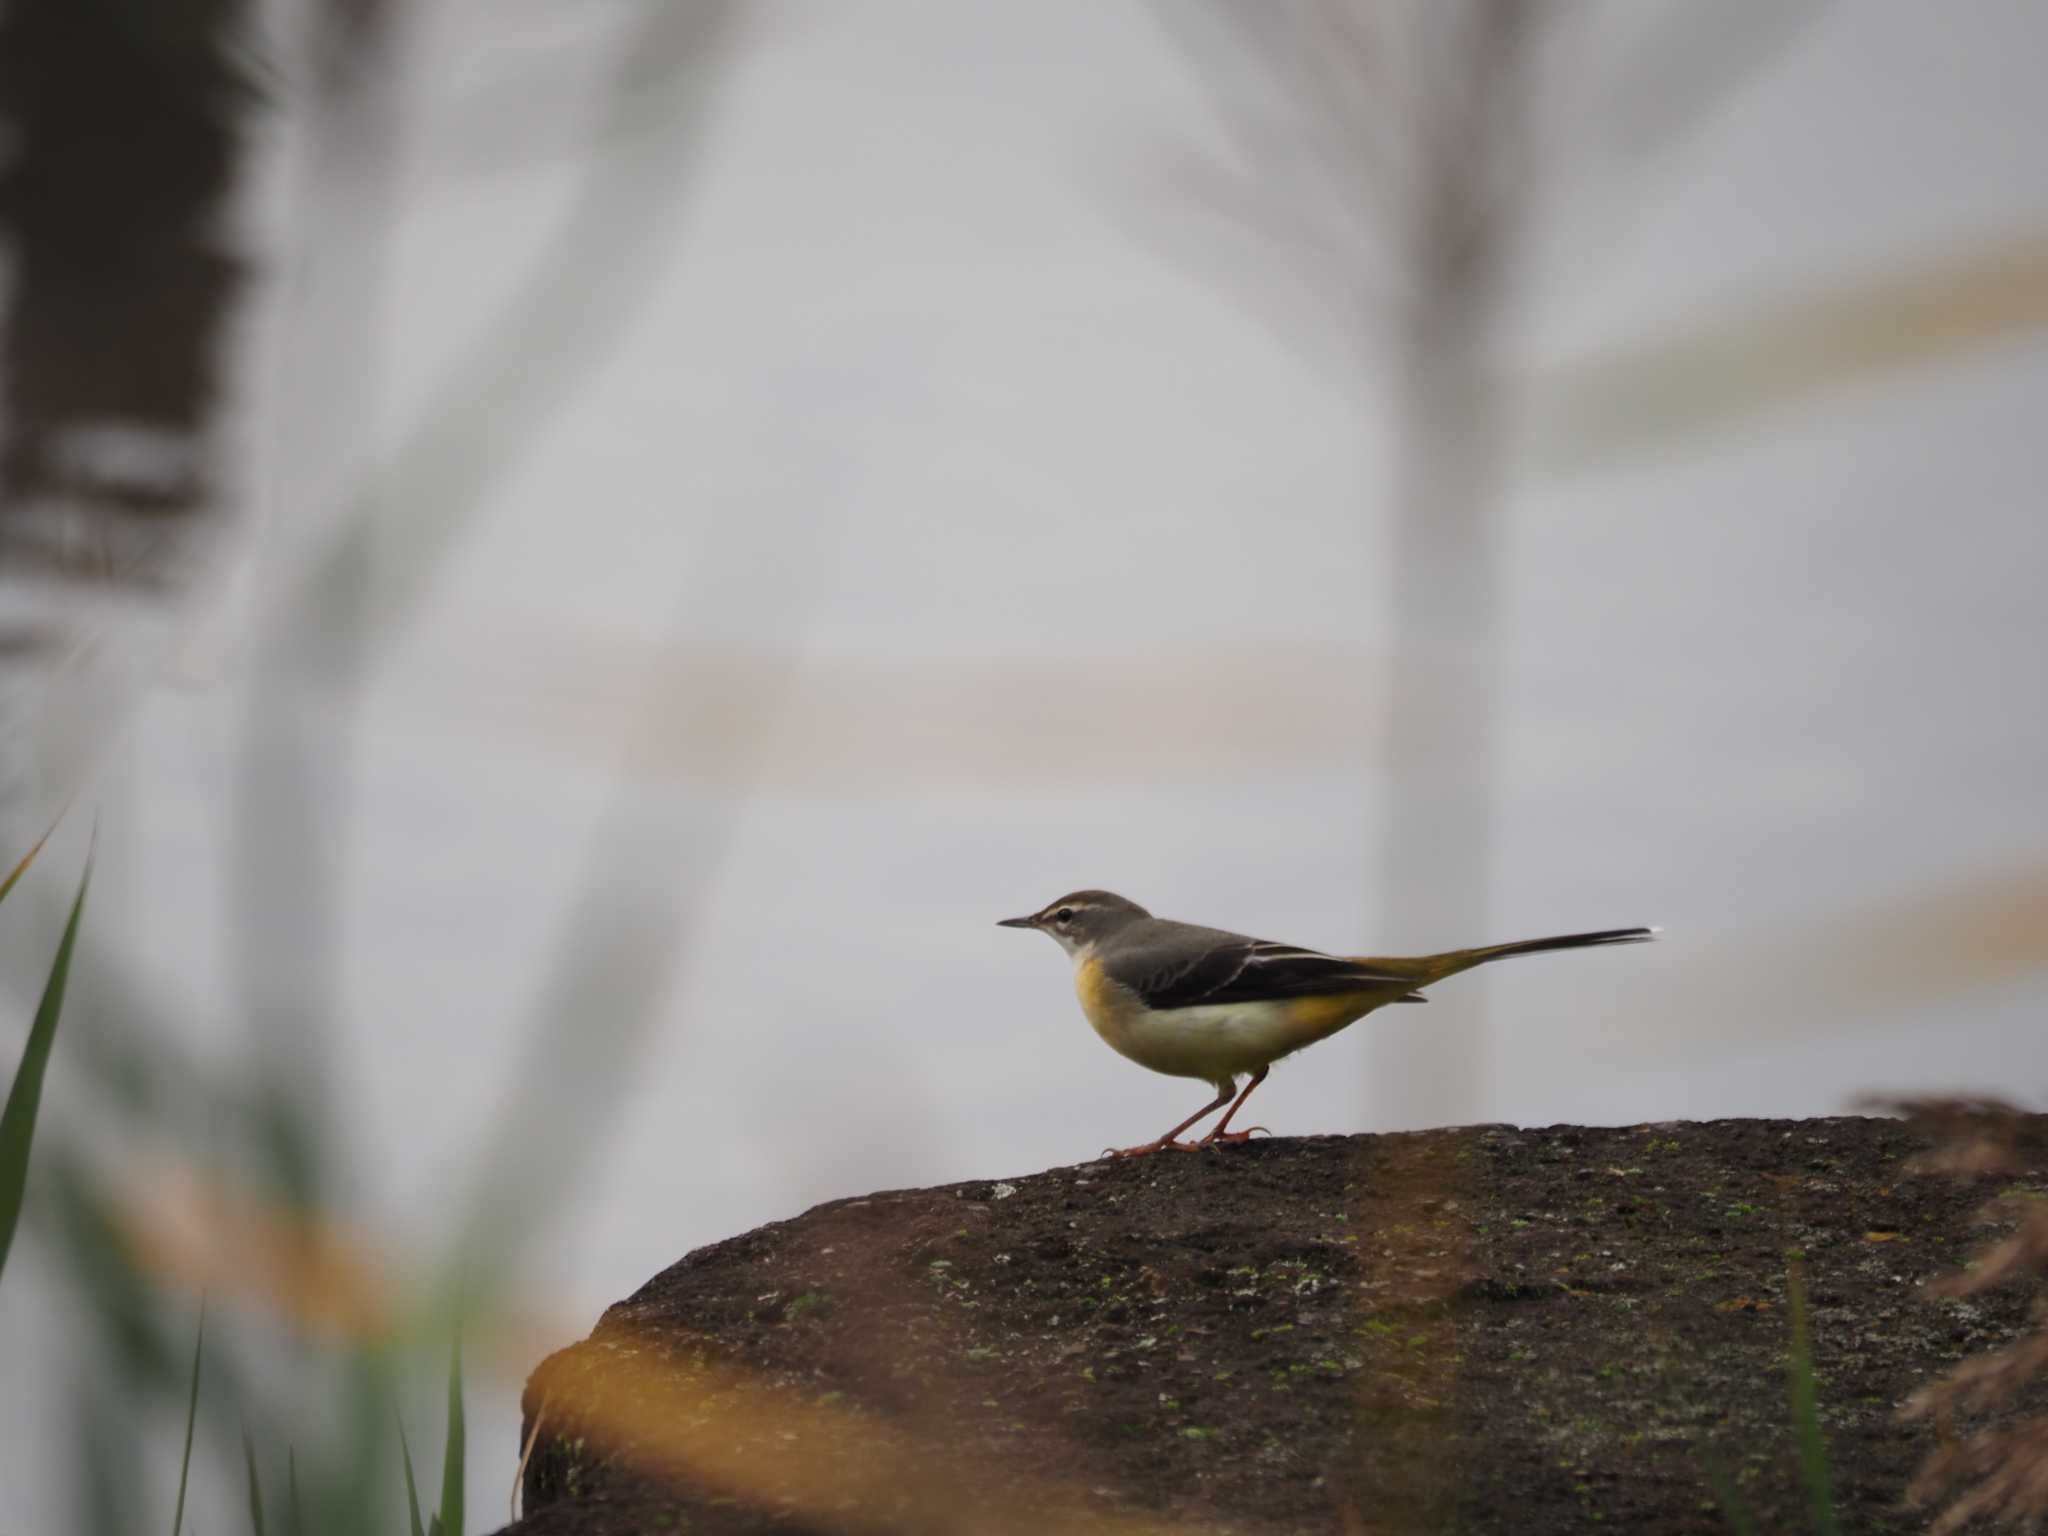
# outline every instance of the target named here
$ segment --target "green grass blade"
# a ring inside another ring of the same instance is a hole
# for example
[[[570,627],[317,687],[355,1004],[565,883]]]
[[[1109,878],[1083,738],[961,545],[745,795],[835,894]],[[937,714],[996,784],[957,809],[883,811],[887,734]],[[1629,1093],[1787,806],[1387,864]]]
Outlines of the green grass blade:
[[[291,1536],[304,1536],[305,1528],[296,1472],[295,1447],[288,1447],[288,1530]]]
[[[249,1505],[253,1536],[265,1536],[265,1526],[259,1476],[252,1438],[245,1429],[243,1436]]]
[[[460,1335],[458,1330],[451,1354],[448,1396],[448,1415],[441,1504],[437,1520],[443,1536],[462,1536],[464,1525],[465,1471],[465,1430],[462,1396]]]
[[[408,1505],[410,1536],[425,1536],[421,1516],[414,1470],[409,1453],[401,1415],[398,1421],[404,1479]]]
[[[1812,1365],[1806,1298],[1802,1267],[1795,1262],[1788,1271],[1788,1304],[1791,1326],[1791,1346],[1788,1370],[1790,1398],[1802,1474],[1817,1536],[1836,1536],[1839,1530],[1832,1493],[1829,1453],[1818,1415],[1816,1383]]]
[[[173,1525],[172,1536],[180,1536],[188,1486],[189,1472],[199,1396],[205,1320],[205,1298],[202,1294],[192,1361],[187,1415]]]
[[[0,1273],[3,1273],[20,1214],[26,1185],[29,1155],[43,1082],[63,1004],[67,980],[92,869],[90,854],[12,1085],[0,1117]]]

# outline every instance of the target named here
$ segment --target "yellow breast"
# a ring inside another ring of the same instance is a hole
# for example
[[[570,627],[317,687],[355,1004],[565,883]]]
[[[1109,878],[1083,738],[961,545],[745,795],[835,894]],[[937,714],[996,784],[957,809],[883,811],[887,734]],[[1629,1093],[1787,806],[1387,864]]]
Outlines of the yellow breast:
[[[1098,960],[1090,954],[1078,960],[1075,969],[1076,993],[1086,1017],[1098,1033],[1109,1040],[1111,1031],[1124,1025],[1135,1013],[1144,1011],[1135,993],[1109,980]]]

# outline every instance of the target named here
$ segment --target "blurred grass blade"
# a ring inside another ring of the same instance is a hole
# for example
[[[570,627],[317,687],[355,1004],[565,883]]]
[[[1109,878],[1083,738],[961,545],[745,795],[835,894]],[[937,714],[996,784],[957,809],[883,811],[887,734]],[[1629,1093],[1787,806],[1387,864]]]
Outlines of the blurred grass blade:
[[[1734,1482],[1717,1457],[1703,1456],[1702,1461],[1704,1472],[1732,1536],[1757,1536],[1757,1527]]]
[[[441,1505],[436,1524],[444,1536],[463,1536],[465,1477],[465,1428],[463,1411],[461,1367],[461,1342],[459,1330],[452,1349],[448,1391],[448,1415]]]
[[[92,871],[92,855],[89,851],[79,887],[0,1120],[0,1274],[4,1270],[24,1198],[30,1149],[43,1081],[61,1011],[76,938]]]
[[[1791,1328],[1789,1387],[1801,1469],[1817,1536],[1837,1536],[1838,1528],[1832,1494],[1828,1451],[1819,1420],[1815,1379],[1812,1365],[1807,1306],[1802,1267],[1795,1262],[1788,1271],[1788,1300]]]
[[[18,881],[42,850],[55,828],[54,824],[30,848],[0,883],[0,902],[4,900]]]
[[[381,1536],[391,1530],[388,1507],[390,1456],[390,1419],[394,1404],[390,1353],[381,1348],[357,1346],[337,1363],[339,1378],[332,1389],[339,1431],[337,1448],[325,1458],[329,1473],[314,1485],[313,1506],[308,1513],[310,1529],[323,1533],[376,1532]]]
[[[243,1436],[250,1517],[253,1536],[265,1536],[265,1526],[259,1476],[252,1440],[245,1428]]]
[[[47,1452],[67,1451],[74,1483],[71,1501],[75,1521],[67,1528],[78,1536],[130,1536],[155,1522],[141,1507],[135,1469],[146,1464],[142,1445],[143,1431],[118,1375],[103,1368],[69,1371],[70,1422],[47,1441]],[[11,1536],[28,1533],[13,1498],[7,1499],[4,1527]],[[37,1403],[39,1409],[55,1408],[54,1392]],[[10,1450],[25,1443],[18,1439],[10,1441]]]
[[[409,1536],[425,1536],[421,1518],[415,1475],[401,1415],[398,1422],[404,1479],[408,1505],[409,1523]]]
[[[288,1530],[291,1536],[304,1536],[304,1525],[296,1472],[295,1447],[288,1447],[288,1467],[287,1506]]]
[[[180,1536],[188,1486],[190,1465],[199,1396],[205,1320],[205,1298],[202,1294],[193,1353],[185,1430],[172,1536]]]

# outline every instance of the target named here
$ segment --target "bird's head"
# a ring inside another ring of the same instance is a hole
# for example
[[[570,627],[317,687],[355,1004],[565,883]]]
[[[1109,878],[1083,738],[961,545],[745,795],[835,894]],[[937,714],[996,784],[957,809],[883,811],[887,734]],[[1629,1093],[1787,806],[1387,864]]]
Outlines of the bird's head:
[[[1138,904],[1104,890],[1075,891],[1058,899],[1031,915],[1001,920],[999,926],[1037,930],[1048,934],[1070,955],[1084,953],[1132,923],[1149,918],[1149,912]]]

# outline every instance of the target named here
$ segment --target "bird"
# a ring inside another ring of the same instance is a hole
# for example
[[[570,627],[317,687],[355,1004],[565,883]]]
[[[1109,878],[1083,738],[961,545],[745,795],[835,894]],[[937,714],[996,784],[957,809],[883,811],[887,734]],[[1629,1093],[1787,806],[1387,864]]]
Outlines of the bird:
[[[1343,956],[1153,916],[1145,907],[1105,889],[1072,891],[1030,915],[999,920],[998,926],[1034,930],[1050,935],[1074,962],[1075,987],[1084,1014],[1100,1038],[1124,1057],[1161,1074],[1204,1081],[1216,1089],[1216,1098],[1155,1140],[1106,1152],[1124,1158],[1172,1148],[1191,1151],[1247,1140],[1263,1126],[1231,1132],[1230,1122],[1276,1061],[1338,1032],[1384,1004],[1425,1002],[1420,989],[1481,964],[1516,955],[1650,941],[1659,930],[1645,926],[1584,932],[1406,958]],[[1180,1134],[1227,1104],[1223,1117],[1199,1141],[1179,1141]]]

